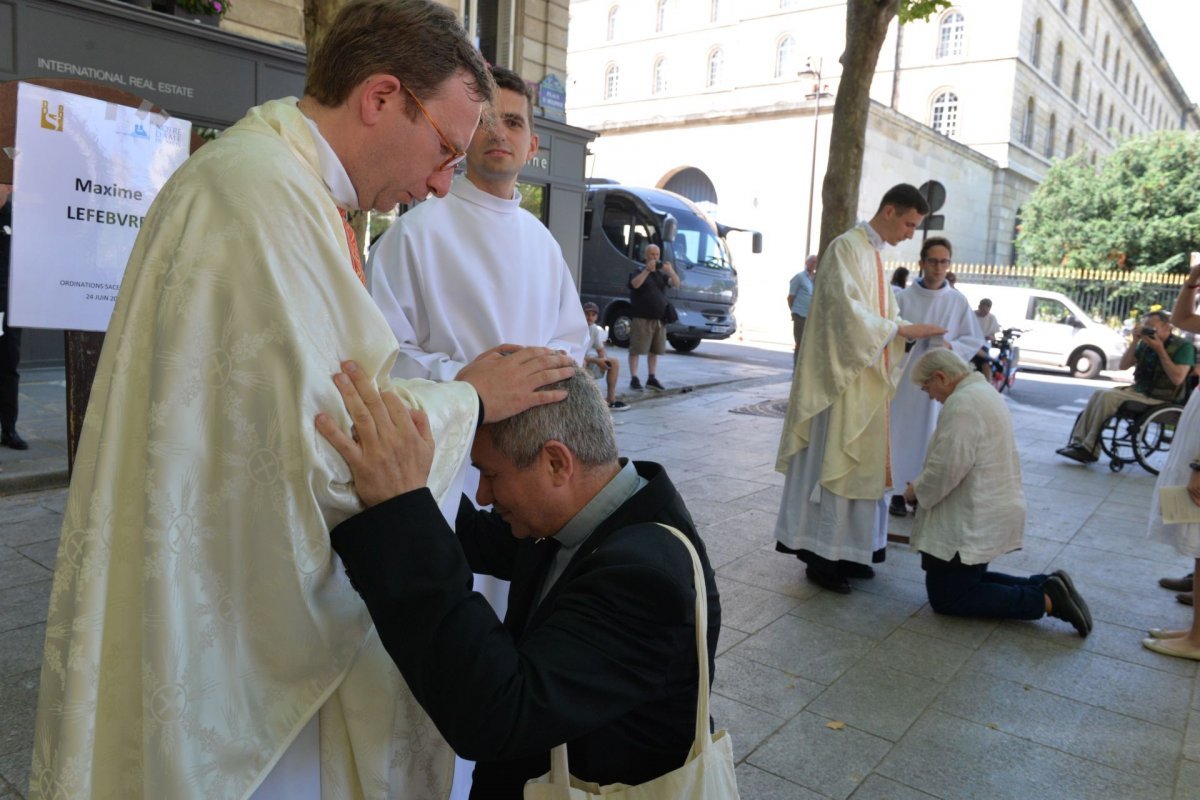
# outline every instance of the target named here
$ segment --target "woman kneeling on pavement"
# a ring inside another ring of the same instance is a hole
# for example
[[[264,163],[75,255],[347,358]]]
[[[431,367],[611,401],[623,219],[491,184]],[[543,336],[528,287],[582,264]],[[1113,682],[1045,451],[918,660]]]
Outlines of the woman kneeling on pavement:
[[[1048,615],[1070,622],[1081,636],[1087,636],[1093,626],[1090,611],[1065,571],[1021,577],[988,571],[988,565],[994,558],[1022,547],[1026,510],[1011,419],[1002,397],[967,362],[950,350],[940,349],[926,354],[913,369],[911,381],[944,406],[929,444],[922,472],[904,491],[905,501],[918,506],[911,543],[921,554],[929,603],[937,614],[1032,620]]]

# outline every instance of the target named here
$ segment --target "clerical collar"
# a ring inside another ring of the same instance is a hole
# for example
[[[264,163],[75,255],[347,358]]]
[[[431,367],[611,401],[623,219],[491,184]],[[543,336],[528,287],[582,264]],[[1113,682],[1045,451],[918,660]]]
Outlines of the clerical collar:
[[[301,111],[304,120],[312,133],[317,152],[322,178],[337,205],[346,210],[358,210],[357,193],[340,159],[321,133],[315,122]]]
[[[882,250],[886,243],[880,234],[870,225],[868,221],[863,221],[859,224],[865,231],[871,245],[877,250]]]
[[[539,604],[549,592],[579,548],[603,521],[607,519],[631,497],[649,482],[638,474],[632,461],[623,459],[624,463],[619,471],[553,538],[560,546],[544,579],[539,595]]]
[[[513,196],[507,199],[497,197],[475,186],[463,172],[454,176],[451,186],[450,192],[464,201],[501,213],[514,213],[519,210],[522,197],[519,190],[514,189]]]

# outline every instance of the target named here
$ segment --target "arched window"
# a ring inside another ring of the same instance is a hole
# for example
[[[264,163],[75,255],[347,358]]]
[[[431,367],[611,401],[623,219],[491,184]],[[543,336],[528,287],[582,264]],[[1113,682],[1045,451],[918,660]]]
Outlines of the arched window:
[[[1065,15],[1069,10],[1069,0],[1060,0],[1060,8]]]
[[[1035,29],[1031,52],[1031,62],[1034,67],[1040,67],[1041,52],[1043,32],[1043,22],[1041,18],[1038,18],[1035,24]]]
[[[1079,31],[1086,34],[1086,27],[1089,8],[1089,0],[1082,0],[1081,5],[1079,23]]]
[[[1113,75],[1114,84],[1119,78],[1120,67],[1121,61],[1121,53],[1119,48],[1115,52]]]
[[[962,55],[964,50],[965,22],[962,13],[956,10],[952,10],[944,15],[940,23],[937,57],[942,58]]]
[[[1131,62],[1127,61],[1125,70],[1123,86],[1123,92],[1127,97],[1129,93],[1130,74],[1130,70]]]
[[[1100,128],[1102,124],[1103,114],[1103,94],[1098,92],[1095,116],[1095,127]]]
[[[1074,154],[1075,146],[1075,132],[1073,128],[1068,131],[1065,148],[1065,157],[1069,157]]]
[[[1064,49],[1063,42],[1060,40],[1056,45],[1052,67],[1052,80],[1055,86],[1061,86],[1062,68]]]
[[[1106,34],[1104,39],[1102,51],[1102,70],[1106,71],[1108,67],[1108,63],[1110,44],[1110,38],[1108,34]]]
[[[724,60],[723,51],[718,47],[709,52],[707,64],[706,87],[714,87],[720,85],[723,79]]]
[[[1056,114],[1051,113],[1045,139],[1043,150],[1043,155],[1047,158],[1053,157],[1054,151],[1054,142],[1056,130]]]
[[[1118,131],[1121,136],[1126,135],[1126,122],[1125,115],[1122,113],[1119,119]]]
[[[786,35],[779,40],[777,45],[775,67],[775,78],[782,78],[795,77],[797,72],[795,60],[795,39],[790,35]]]
[[[668,10],[667,8],[669,0],[658,0],[656,15],[656,32],[662,32],[666,31]]]
[[[1113,103],[1110,102],[1107,116],[1106,135],[1110,133],[1114,123],[1115,107]]]
[[[664,56],[660,56],[655,60],[653,68],[653,94],[664,94],[668,89],[668,80],[667,63]]]
[[[1023,123],[1021,141],[1026,147],[1031,147],[1034,141],[1036,108],[1034,98],[1030,97],[1027,102]]]
[[[958,99],[956,93],[949,91],[945,91],[938,94],[931,107],[930,126],[937,132],[953,138],[957,132],[958,108]]]
[[[721,0],[710,0],[710,22],[717,22],[721,15]]]
[[[619,6],[612,6],[608,13],[606,35],[608,41],[612,41],[616,38],[618,25],[619,10]]]
[[[1080,98],[1082,75],[1082,63],[1077,60],[1073,74],[1071,94],[1072,101],[1078,104]]]
[[[1134,81],[1134,85],[1133,102],[1136,107],[1141,90],[1140,83],[1140,75],[1135,75]]]
[[[604,95],[606,100],[617,98],[619,89],[619,67],[615,64],[611,64],[606,68],[605,77],[605,91]]]

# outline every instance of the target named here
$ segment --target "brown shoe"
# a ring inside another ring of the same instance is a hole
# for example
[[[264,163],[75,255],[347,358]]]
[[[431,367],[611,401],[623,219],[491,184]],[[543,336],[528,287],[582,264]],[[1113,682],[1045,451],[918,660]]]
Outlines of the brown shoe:
[[[1193,586],[1193,574],[1189,573],[1181,578],[1160,578],[1158,582],[1159,586],[1165,589],[1176,592],[1187,592],[1192,590]]]
[[[1178,602],[1187,606],[1193,606],[1194,600],[1192,592],[1184,592],[1176,595],[1176,599]]]

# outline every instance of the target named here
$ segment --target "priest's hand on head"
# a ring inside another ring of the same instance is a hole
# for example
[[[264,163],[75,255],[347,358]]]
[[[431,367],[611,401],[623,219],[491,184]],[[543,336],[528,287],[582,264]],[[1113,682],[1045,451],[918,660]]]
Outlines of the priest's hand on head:
[[[318,414],[315,426],[347,462],[351,470],[356,492],[364,504],[369,507],[391,498],[426,486],[433,461],[434,443],[426,413],[408,408],[393,391],[380,393],[372,379],[353,360],[342,364],[343,371],[333,377],[353,424],[350,436],[343,431],[329,414]]]
[[[515,415],[532,407],[560,401],[566,398],[566,390],[537,391],[542,387],[573,377],[577,366],[568,355],[543,347],[521,347],[505,343],[484,353],[459,371],[456,379],[470,383],[482,399],[486,423],[492,423]]]

